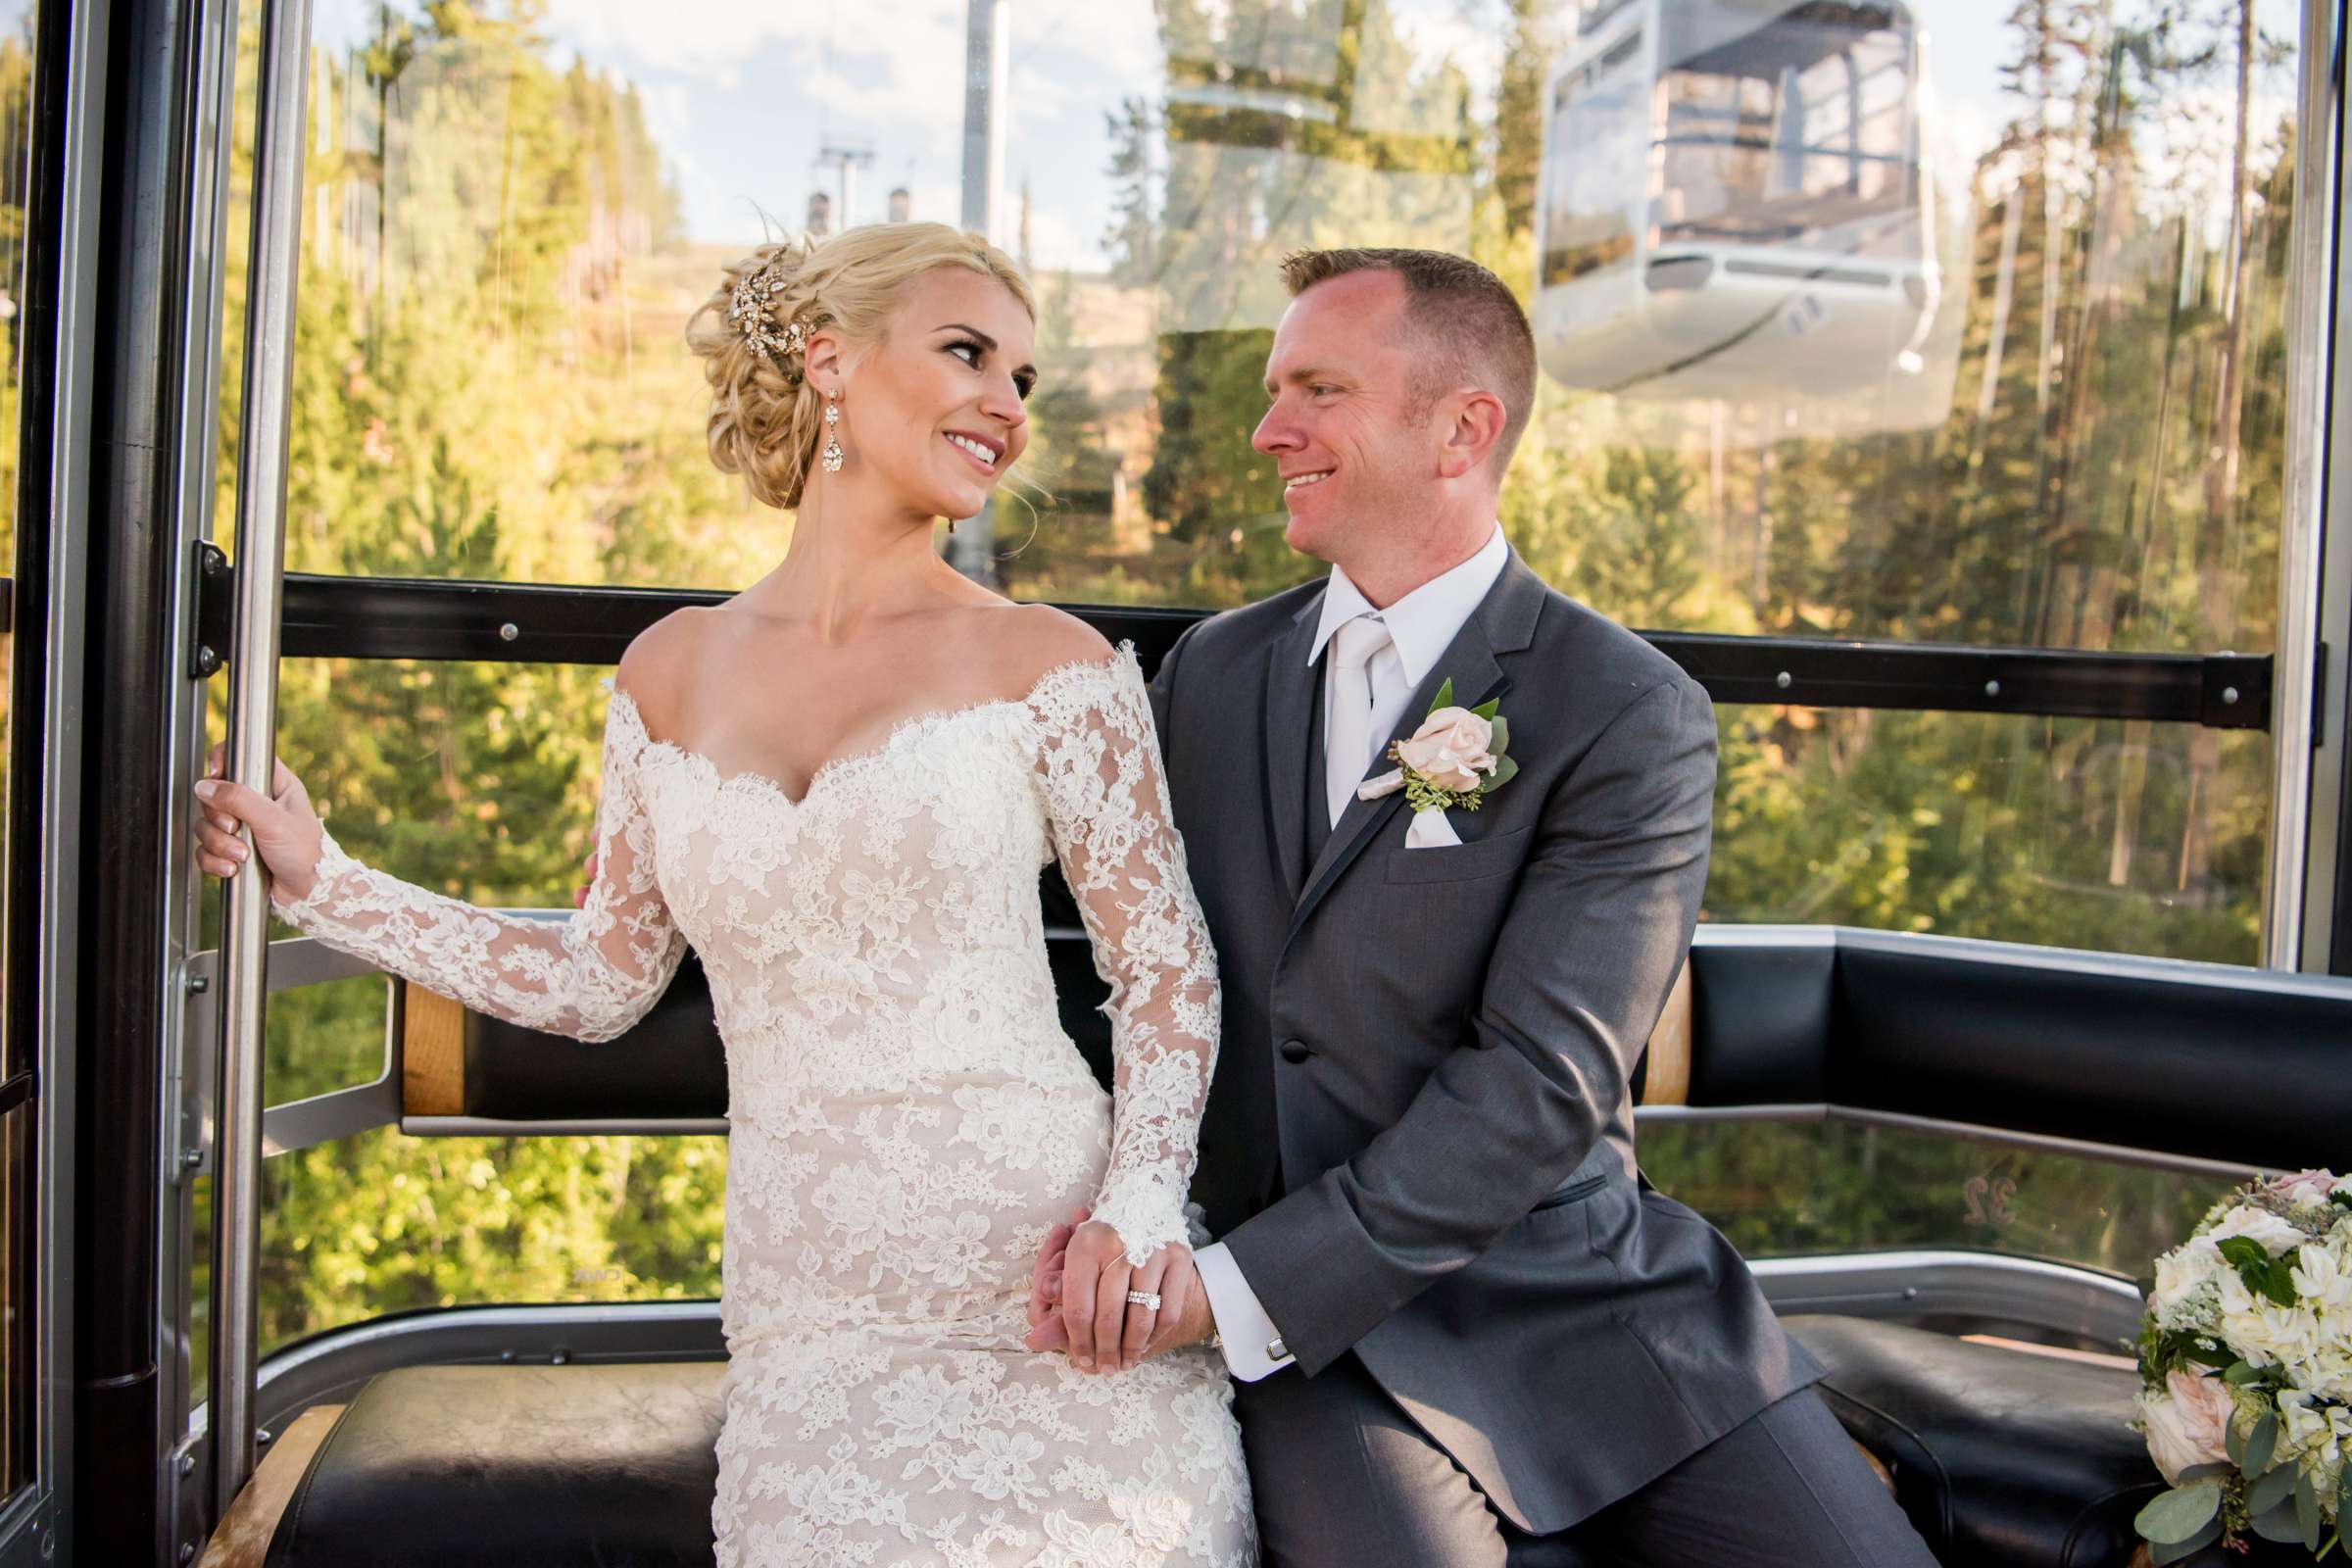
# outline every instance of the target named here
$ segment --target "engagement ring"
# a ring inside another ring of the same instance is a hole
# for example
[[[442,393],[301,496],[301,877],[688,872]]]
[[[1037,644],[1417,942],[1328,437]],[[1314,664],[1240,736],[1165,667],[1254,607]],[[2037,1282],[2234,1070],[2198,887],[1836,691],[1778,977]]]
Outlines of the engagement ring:
[[[1131,1291],[1126,1294],[1126,1301],[1144,1306],[1154,1312],[1159,1310],[1161,1302],[1160,1294]]]

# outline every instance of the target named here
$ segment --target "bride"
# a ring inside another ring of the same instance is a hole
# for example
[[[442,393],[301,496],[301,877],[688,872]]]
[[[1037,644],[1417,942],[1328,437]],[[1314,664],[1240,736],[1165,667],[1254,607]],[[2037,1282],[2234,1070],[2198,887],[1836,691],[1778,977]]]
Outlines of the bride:
[[[270,799],[216,778],[200,782],[199,862],[225,877],[258,851],[280,915],[304,932],[491,1015],[591,1041],[618,1036],[657,1001],[689,942],[704,959],[727,1052],[731,1137],[721,1289],[728,1366],[712,1519],[721,1565],[1248,1565],[1256,1562],[1250,1494],[1223,1361],[1200,1345],[1157,1352],[1198,1285],[1183,1209],[1218,1031],[1215,960],[1167,807],[1152,714],[1135,656],[1051,607],[1012,605],[955,574],[932,548],[935,520],[975,514],[1025,444],[1035,305],[1010,258],[979,239],[934,223],[854,228],[812,247],[767,246],[737,264],[688,327],[712,388],[710,452],[762,502],[797,512],[788,554],[766,576],[721,607],[678,612],[637,638],[621,661],[607,718],[595,877],[566,924],[502,916],[404,884],[342,854],[282,763]],[[1058,859],[1110,990],[1116,1094],[1106,1098],[1058,1022],[1036,883],[1046,860]],[[1085,1206],[1069,1256],[1105,1260],[1092,1367],[1028,1348],[1031,1263],[1064,1215]]]

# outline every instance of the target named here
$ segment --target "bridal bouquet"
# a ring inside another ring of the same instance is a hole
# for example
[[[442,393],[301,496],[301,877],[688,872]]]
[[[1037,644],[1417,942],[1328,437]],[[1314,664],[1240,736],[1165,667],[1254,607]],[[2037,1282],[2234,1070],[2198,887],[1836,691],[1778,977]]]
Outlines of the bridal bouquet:
[[[2217,1541],[2242,1550],[2245,1535],[2301,1545],[2323,1558],[2338,1548],[2352,1558],[2338,1513],[2352,1486],[2352,1177],[2310,1171],[2242,1188],[2207,1213],[2188,1241],[2160,1257],[2141,1332],[2139,1415],[2150,1452],[2171,1488],[2148,1504],[2134,1521],[2156,1564],[2175,1562]]]

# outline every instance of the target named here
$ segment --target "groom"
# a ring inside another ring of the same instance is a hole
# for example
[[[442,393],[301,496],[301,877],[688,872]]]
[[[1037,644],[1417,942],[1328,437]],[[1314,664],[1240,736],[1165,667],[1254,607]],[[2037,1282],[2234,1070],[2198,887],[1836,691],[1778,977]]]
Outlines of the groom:
[[[1265,383],[1272,403],[1252,441],[1283,476],[1292,547],[1331,564],[1329,577],[1195,625],[1166,656],[1152,688],[1176,819],[1220,960],[1224,1027],[1194,1189],[1215,1241],[1197,1256],[1201,1293],[1174,1297],[1153,1350],[1218,1336],[1232,1372],[1268,1563],[1286,1565],[1803,1564],[1931,1568],[1933,1558],[1816,1395],[1817,1364],[1788,1341],[1732,1246],[1638,1172],[1629,1078],[1689,945],[1707,864],[1716,730],[1704,691],[1638,637],[1546,587],[1509,549],[1495,521],[1498,486],[1534,402],[1535,346],[1522,309],[1495,276],[1462,258],[1405,249],[1294,254]],[[1363,799],[1448,680],[1458,707],[1496,703],[1517,771],[1470,809],[1415,810],[1402,790]],[[1039,1279],[1053,1269],[1066,1227],[1048,1241]]]

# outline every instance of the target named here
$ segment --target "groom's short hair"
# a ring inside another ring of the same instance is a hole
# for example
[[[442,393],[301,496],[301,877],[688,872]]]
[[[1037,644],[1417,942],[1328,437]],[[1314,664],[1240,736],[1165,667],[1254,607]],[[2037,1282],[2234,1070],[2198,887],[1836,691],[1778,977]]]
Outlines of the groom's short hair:
[[[1406,248],[1357,247],[1292,252],[1281,263],[1283,276],[1293,298],[1318,283],[1358,270],[1385,270],[1396,274],[1405,291],[1405,313],[1421,362],[1407,395],[1415,411],[1424,414],[1437,397],[1459,386],[1475,385],[1498,397],[1507,416],[1492,462],[1497,479],[1503,473],[1531,416],[1536,385],[1536,348],[1527,316],[1515,296],[1494,272],[1467,258],[1444,252]]]

